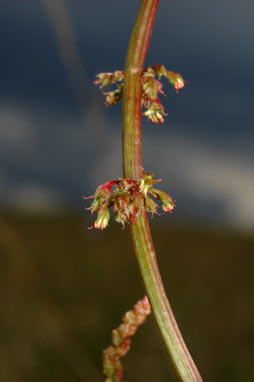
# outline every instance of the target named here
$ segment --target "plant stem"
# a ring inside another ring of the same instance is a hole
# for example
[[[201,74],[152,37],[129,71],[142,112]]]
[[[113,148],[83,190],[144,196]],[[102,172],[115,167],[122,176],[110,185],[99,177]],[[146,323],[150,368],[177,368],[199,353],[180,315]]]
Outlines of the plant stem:
[[[142,0],[136,22],[131,36],[126,60],[124,89],[123,98],[123,169],[124,177],[139,180],[143,174],[141,152],[141,75],[150,40],[159,0]],[[158,267],[154,248],[146,212],[143,210],[137,217],[136,223],[131,225],[131,231],[134,248],[139,264],[144,282],[156,320],[170,356],[180,378],[184,382],[202,382],[202,379],[194,363],[181,335],[166,295]],[[142,199],[139,203],[143,203]]]

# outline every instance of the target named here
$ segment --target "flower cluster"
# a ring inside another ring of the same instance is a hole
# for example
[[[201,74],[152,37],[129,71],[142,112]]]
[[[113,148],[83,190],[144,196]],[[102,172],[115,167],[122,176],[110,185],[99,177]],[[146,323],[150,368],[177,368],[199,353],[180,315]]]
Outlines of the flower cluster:
[[[133,310],[126,312],[122,320],[122,324],[117,328],[112,331],[112,345],[103,351],[103,372],[106,377],[105,382],[119,382],[123,381],[123,367],[121,363],[120,358],[124,356],[129,351],[131,343],[131,338],[136,332],[139,326],[145,322],[146,318],[151,312],[150,305],[147,296],[144,296],[144,298],[136,303]]]
[[[169,195],[162,191],[154,188],[153,185],[161,181],[161,179],[155,181],[153,173],[146,174],[138,181],[126,178],[122,178],[102,184],[96,190],[94,196],[84,197],[84,199],[94,198],[94,200],[88,210],[91,210],[91,214],[97,212],[97,218],[90,228],[103,229],[107,227],[110,216],[109,207],[113,206],[113,210],[115,214],[115,220],[120,223],[121,222],[123,229],[126,223],[130,223],[135,224],[140,211],[145,210],[153,214],[158,214],[157,210],[158,204],[152,199],[160,200],[163,211],[171,213],[175,205],[175,203]]]
[[[99,88],[102,89],[106,86],[113,84],[117,82],[121,83],[116,85],[117,87],[114,91],[103,93],[106,97],[106,101],[104,105],[109,106],[116,104],[122,99],[123,91],[124,72],[122,71],[116,71],[113,73],[100,73],[95,77],[99,78],[94,82],[96,85],[100,85]]]
[[[185,82],[180,74],[175,72],[169,71],[162,65],[149,66],[143,73],[142,78],[142,88],[143,92],[142,101],[142,106],[148,109],[142,114],[147,117],[154,123],[160,123],[160,124],[164,122],[164,118],[167,114],[165,113],[164,108],[159,98],[159,94],[165,95],[162,89],[163,85],[160,81],[161,77],[165,77],[169,82],[175,89],[177,93],[179,89],[184,88]],[[158,77],[159,81],[155,78]]]
[[[183,88],[186,82],[179,73],[167,70],[163,65],[157,65],[151,66],[144,70],[141,77],[142,97],[142,106],[147,110],[142,114],[154,123],[163,123],[166,114],[159,98],[159,94],[165,95],[162,89],[163,85],[160,81],[161,77],[165,77],[178,93],[179,89]],[[124,82],[124,71],[116,71],[113,73],[101,73],[96,76],[98,78],[94,83],[100,86],[101,89],[108,85],[116,83],[116,89],[109,92],[103,93],[106,97],[105,105],[107,106],[117,104],[122,99]]]

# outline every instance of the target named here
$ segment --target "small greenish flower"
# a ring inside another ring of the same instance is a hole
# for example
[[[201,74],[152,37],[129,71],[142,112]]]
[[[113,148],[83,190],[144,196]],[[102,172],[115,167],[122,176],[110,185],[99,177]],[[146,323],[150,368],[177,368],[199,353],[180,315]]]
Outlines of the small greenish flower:
[[[157,203],[152,200],[152,199],[147,196],[145,196],[145,207],[146,211],[152,213],[152,217],[155,214],[159,215],[158,214],[157,210],[158,206]]]
[[[101,207],[98,212],[97,218],[92,227],[91,228],[101,229],[101,230],[107,227],[109,221],[110,215],[108,207],[104,205],[104,206]]]
[[[117,181],[110,181],[99,186],[96,190],[94,195],[87,197],[83,197],[83,199],[87,199],[94,198],[94,200],[88,210],[91,210],[91,214],[92,214],[97,211],[104,205],[109,205],[110,198],[112,194],[112,186],[119,182]]]
[[[159,100],[158,98],[155,102],[150,102],[144,105],[147,107],[147,110],[142,114],[150,119],[153,123],[163,123],[164,121],[163,115],[168,115],[164,112],[164,108],[161,104]]]
[[[158,64],[154,66],[154,70],[157,75],[159,78],[159,80],[162,76],[167,77],[167,74],[168,72],[164,65],[160,64]]]
[[[160,190],[156,189],[153,188],[151,195],[156,199],[160,199],[162,206],[163,211],[172,213],[173,208],[174,210],[175,204],[175,203],[171,197],[166,193]]]
[[[108,223],[110,216],[109,209],[107,208],[111,205],[112,189],[113,185],[117,184],[119,182],[117,181],[110,181],[99,186],[96,190],[94,196],[84,197],[84,199],[87,199],[94,198],[93,202],[89,208],[86,209],[91,210],[91,214],[95,213],[93,212],[98,212],[97,218],[93,225],[89,228],[104,229],[108,224]]]
[[[125,178],[121,178],[119,183],[114,190],[113,209],[115,213],[115,220],[123,225],[123,229],[126,223],[136,223],[136,217],[139,212],[140,206],[138,206],[137,197],[139,193],[139,187],[136,181],[132,179]]]
[[[145,80],[142,86],[143,96],[144,99],[152,100],[156,100],[158,98],[158,94],[160,93],[164,95],[166,95],[165,94],[162,89],[163,85],[160,81],[154,79]]]
[[[179,73],[171,71],[168,71],[168,77],[167,75],[168,80],[174,87],[177,93],[178,93],[179,89],[182,89],[185,85],[186,81],[184,81],[182,76]]]
[[[94,80],[94,84],[99,85],[100,85],[100,88],[102,88],[116,82],[120,82],[124,80],[124,72],[122,71],[116,71],[112,73],[100,73],[95,76],[98,78],[95,82]]]
[[[122,99],[123,93],[123,85],[121,84],[119,85],[118,83],[117,88],[117,89],[111,92],[102,93],[106,96],[106,100],[105,104],[106,106],[110,106],[116,104]]]
[[[157,183],[162,181],[162,179],[155,180],[154,178],[154,174],[150,173],[145,173],[143,177],[141,178],[139,187],[141,192],[146,195],[147,195],[147,193],[152,191],[153,187],[153,185]]]

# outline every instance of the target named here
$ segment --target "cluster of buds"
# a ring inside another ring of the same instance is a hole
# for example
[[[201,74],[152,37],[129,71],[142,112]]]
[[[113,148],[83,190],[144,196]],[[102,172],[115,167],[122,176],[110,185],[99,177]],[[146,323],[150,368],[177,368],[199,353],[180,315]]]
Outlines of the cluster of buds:
[[[163,211],[171,213],[175,205],[175,203],[169,195],[162,191],[154,188],[153,185],[161,181],[161,179],[155,181],[153,173],[143,174],[143,177],[138,181],[126,178],[122,178],[102,184],[96,190],[94,196],[84,197],[84,199],[94,198],[94,199],[91,205],[88,209],[93,213],[97,212],[97,218],[90,228],[103,229],[107,227],[110,216],[109,207],[113,206],[113,210],[115,214],[115,220],[122,224],[123,229],[126,223],[136,224],[136,219],[140,212],[144,210],[153,214],[157,214],[158,204],[152,199],[160,200]]]
[[[95,76],[99,78],[94,82],[96,85],[100,85],[100,89],[101,89],[108,85],[118,82],[123,82],[124,78],[124,72],[122,71],[116,71],[113,73],[99,73],[99,74]]]
[[[179,89],[183,88],[186,82],[185,82],[180,74],[175,72],[169,71],[162,65],[149,66],[143,73],[142,78],[142,88],[143,92],[142,101],[142,106],[147,109],[143,114],[145,116],[154,123],[160,123],[160,124],[164,122],[164,118],[167,114],[165,113],[164,108],[159,98],[159,94],[165,95],[162,89],[163,85],[160,81],[161,77],[165,77],[169,82],[175,89],[177,93]],[[158,77],[158,80],[155,78]]]
[[[120,83],[116,85],[117,87],[116,89],[110,92],[102,93],[106,96],[106,100],[105,104],[106,106],[110,106],[118,103],[122,98],[123,92],[124,72],[122,71],[116,71],[113,73],[100,73],[95,77],[99,78],[93,84],[100,85],[99,88],[102,89],[106,86],[120,82]]]
[[[142,107],[147,110],[142,114],[154,123],[163,123],[166,114],[159,98],[159,94],[165,95],[162,89],[163,85],[160,81],[161,77],[165,77],[178,93],[179,89],[183,88],[186,82],[179,73],[167,70],[163,65],[157,65],[153,66],[149,66],[146,70],[144,70],[141,77],[142,97]],[[116,71],[113,73],[101,73],[96,76],[98,78],[94,83],[100,86],[101,89],[109,85],[117,83],[117,88],[114,90],[109,92],[103,93],[106,97],[105,105],[107,106],[116,104],[121,100],[123,95],[124,75],[124,71]]]
[[[145,322],[146,318],[151,312],[150,305],[147,296],[144,296],[144,298],[136,303],[133,310],[126,312],[122,320],[122,324],[117,328],[112,331],[112,345],[103,351],[103,373],[106,377],[105,382],[119,382],[123,381],[123,367],[121,363],[120,358],[126,355],[130,348],[131,342],[131,338],[136,332],[139,326]]]

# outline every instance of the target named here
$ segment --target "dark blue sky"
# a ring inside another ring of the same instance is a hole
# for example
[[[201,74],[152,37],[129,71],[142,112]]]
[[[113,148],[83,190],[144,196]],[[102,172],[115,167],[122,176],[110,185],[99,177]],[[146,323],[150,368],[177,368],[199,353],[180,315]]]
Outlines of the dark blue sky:
[[[100,93],[92,84],[96,73],[123,69],[129,36],[136,16],[139,1],[127,1],[39,0],[1,0],[0,41],[1,50],[0,73],[0,201],[2,205],[29,210],[51,210],[65,206],[81,207],[80,197],[84,194],[91,194],[100,183],[121,176],[121,106],[116,106],[114,110],[103,106],[104,100]],[[215,1],[191,0],[161,0],[146,64],[150,65],[162,63],[169,69],[180,72],[189,83],[178,95],[165,83],[164,90],[168,96],[163,101],[168,116],[164,126],[154,126],[144,121],[143,134],[144,138],[143,157],[146,171],[154,171],[157,177],[162,177],[165,181],[160,185],[177,200],[176,217],[221,223],[242,228],[254,228],[254,166],[253,161],[254,51],[253,47],[254,25],[253,21],[254,3],[249,0]]]

